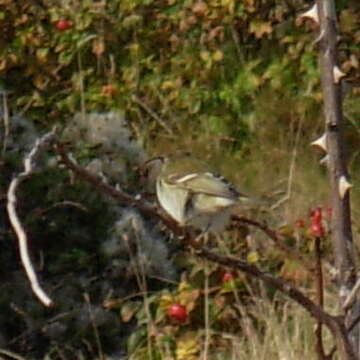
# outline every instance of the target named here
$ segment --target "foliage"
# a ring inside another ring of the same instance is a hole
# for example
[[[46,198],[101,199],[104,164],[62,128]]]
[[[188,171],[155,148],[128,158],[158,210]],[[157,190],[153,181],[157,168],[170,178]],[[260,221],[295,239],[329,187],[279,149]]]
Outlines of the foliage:
[[[285,243],[309,256],[313,253],[314,237],[306,211],[320,201],[326,206],[325,171],[318,169],[315,159],[306,152],[305,145],[323,128],[319,121],[321,98],[316,51],[313,34],[314,24],[295,18],[308,5],[302,0],[285,1],[225,0],[114,0],[110,1],[0,0],[0,76],[4,99],[13,113],[32,119],[40,131],[59,123],[64,127],[63,137],[80,162],[94,171],[100,171],[113,183],[120,182],[129,192],[138,193],[139,184],[135,169],[147,156],[166,152],[191,151],[213,163],[223,172],[271,202],[279,200],[279,189],[287,189],[283,199],[292,198],[296,184],[295,201],[289,205],[274,207],[268,212],[256,211],[255,216],[263,217],[283,235]],[[224,276],[228,270],[184,255],[174,246],[175,261],[182,274],[180,282],[159,283],[138,272],[129,280],[124,276],[115,278],[122,285],[131,282],[130,295],[109,300],[105,305],[132,330],[126,345],[131,359],[196,359],[206,346],[218,352],[218,358],[266,358],[270,352],[275,360],[281,352],[281,341],[287,334],[297,345],[301,336],[311,340],[310,325],[299,325],[302,314],[286,312],[290,304],[237,273]],[[51,244],[35,243],[35,248],[47,246],[48,273],[55,276],[71,270],[92,277],[105,260],[98,257],[99,245],[112,229],[116,240],[134,233],[134,238],[151,239],[158,246],[150,249],[154,256],[168,256],[161,236],[147,234],[141,219],[128,209],[116,209],[87,186],[74,182],[63,172],[52,168],[30,179],[22,194],[24,219],[34,238],[52,239]],[[283,258],[259,233],[241,233],[228,232],[218,246],[221,251],[240,256],[270,272],[274,272],[312,292],[312,280],[308,273],[292,260]],[[342,33],[339,64],[355,87],[346,99],[347,138],[352,150],[359,142],[359,127],[356,120],[360,112],[358,97],[360,27],[355,10],[358,4],[344,1],[337,4]],[[23,152],[12,151],[20,144],[27,149],[37,135],[34,129],[26,128],[25,140],[11,128],[1,185],[6,186],[14,169],[19,168]],[[186,306],[188,318],[184,323],[173,323],[166,312],[171,303]],[[324,215],[319,233],[323,238],[323,249],[329,263],[328,216]],[[312,341],[307,339],[303,348],[293,347],[293,358],[299,358]],[[281,338],[265,324],[270,315]],[[291,166],[297,159],[301,158],[292,180]],[[358,151],[351,154],[352,165],[356,170]],[[271,339],[277,339],[276,351],[270,345]],[[49,165],[54,159],[50,157],[44,161]],[[290,358],[289,349],[283,356]],[[242,175],[233,169],[242,169]]]
[[[250,0],[239,2],[233,0],[219,1],[168,0],[163,2],[129,0],[125,1],[97,2],[89,0],[80,2],[60,2],[45,0],[40,3],[29,0],[20,3],[3,0],[0,5],[0,19],[6,30],[2,40],[0,71],[5,89],[10,90],[13,109],[25,110],[45,126],[63,119],[80,108],[84,111],[122,108],[142,136],[161,137],[161,125],[133,99],[139,97],[164,120],[168,129],[176,135],[182,132],[185,126],[200,126],[209,137],[233,137],[238,147],[247,139],[254,125],[254,113],[257,109],[257,99],[260,93],[271,91],[273,97],[296,97],[303,106],[294,109],[294,116],[299,117],[301,113],[311,111],[311,104],[306,99],[311,98],[316,104],[320,99],[317,65],[310,34],[295,25],[293,20],[295,5],[257,2]],[[356,60],[359,38],[356,34],[357,22],[349,8],[342,4],[341,16],[344,26],[344,49],[341,60],[349,72],[358,73],[358,64]],[[58,21],[67,21],[70,25],[65,29],[57,29]],[[303,4],[299,1],[295,7],[300,11]],[[40,114],[47,119],[41,120]]]

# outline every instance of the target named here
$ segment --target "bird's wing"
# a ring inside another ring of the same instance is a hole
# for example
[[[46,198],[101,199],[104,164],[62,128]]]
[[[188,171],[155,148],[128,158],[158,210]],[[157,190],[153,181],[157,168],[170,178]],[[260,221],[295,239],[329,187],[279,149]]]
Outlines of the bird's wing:
[[[237,198],[242,195],[228,182],[224,178],[215,175],[209,172],[202,172],[200,173],[194,173],[183,175],[174,175],[169,177],[168,180],[171,183],[175,184],[180,187],[184,188],[195,193],[201,193],[213,196],[228,198],[232,199]]]

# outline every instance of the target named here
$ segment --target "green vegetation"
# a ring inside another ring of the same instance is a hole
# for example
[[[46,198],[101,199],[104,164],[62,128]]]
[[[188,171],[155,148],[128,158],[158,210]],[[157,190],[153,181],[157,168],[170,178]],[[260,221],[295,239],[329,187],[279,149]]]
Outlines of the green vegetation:
[[[311,255],[314,244],[307,213],[315,206],[329,207],[326,169],[318,164],[319,157],[308,145],[323,132],[322,99],[317,58],[316,25],[297,16],[310,5],[302,0],[276,1],[238,0],[110,0],[106,1],[0,0],[0,90],[10,112],[10,122],[1,121],[1,193],[5,194],[11,175],[20,168],[23,154],[37,135],[50,129],[56,124],[63,130],[62,135],[78,162],[95,171],[102,171],[112,185],[119,182],[125,191],[136,195],[140,190],[139,165],[148,157],[159,154],[192,152],[195,156],[205,159],[247,193],[266,200],[270,204],[266,209],[246,210],[248,215],[266,221],[284,235],[287,244]],[[124,336],[130,360],[159,359],[195,360],[207,350],[209,359],[291,359],[314,358],[313,322],[297,306],[254,281],[237,273],[224,282],[225,269],[184,253],[179,244],[164,234],[157,224],[128,213],[126,222],[122,213],[129,210],[115,204],[53,164],[52,153],[43,162],[49,167],[25,184],[20,197],[22,217],[34,240],[34,251],[42,250],[47,258],[45,275],[55,283],[65,274],[74,273],[96,278],[104,276],[104,269],[110,260],[99,250],[105,240],[126,234],[140,242],[125,249],[131,254],[121,258],[121,269],[125,269],[117,279],[127,292],[118,294],[109,300],[104,286],[89,290],[96,302],[115,314],[121,325],[132,329]],[[357,1],[337,1],[342,38],[339,42],[339,66],[347,74],[346,81],[353,86],[344,99],[346,134],[351,173],[355,184],[359,181],[358,146],[360,138],[359,116],[360,44],[359,5]],[[314,286],[308,273],[297,264],[285,258],[256,230],[226,232],[219,247],[223,253],[231,253],[298,284],[306,293],[311,294]],[[167,253],[161,246],[166,243],[181,280],[172,275],[164,281],[148,258],[144,262],[131,251],[141,249],[141,241],[160,243],[154,254],[160,257]],[[24,117],[31,127],[25,127],[25,138],[15,130],[15,116]],[[167,309],[173,304],[186,306],[186,315],[180,312],[174,320]],[[8,251],[0,255],[6,275],[13,269]],[[328,306],[333,307],[331,279],[326,278]],[[84,334],[80,331],[69,343],[69,348],[76,349]],[[12,237],[7,224],[0,222],[0,237]],[[327,229],[323,245],[328,262],[332,261],[329,249]],[[360,211],[358,193],[355,186],[353,197],[355,215]],[[82,358],[75,350],[61,358]],[[116,230],[118,215],[122,214],[121,232]],[[354,231],[358,236],[360,224],[355,216]],[[5,308],[8,298],[0,298],[0,308]],[[99,325],[100,337],[105,345],[107,340]],[[97,345],[92,346],[97,352],[108,350]],[[5,119],[6,109],[0,105],[1,115]],[[70,296],[83,298],[74,289]],[[298,219],[304,219],[304,226],[299,226]],[[11,325],[14,338],[18,330]],[[60,309],[68,312],[70,304]]]

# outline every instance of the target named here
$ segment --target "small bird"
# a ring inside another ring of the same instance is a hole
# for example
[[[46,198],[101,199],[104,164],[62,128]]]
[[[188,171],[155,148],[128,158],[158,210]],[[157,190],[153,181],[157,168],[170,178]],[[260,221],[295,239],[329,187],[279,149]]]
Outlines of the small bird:
[[[156,179],[156,192],[158,200],[162,208],[181,226],[190,226],[202,230],[203,233],[208,232],[219,232],[223,230],[229,222],[233,208],[242,200],[248,197],[236,190],[234,186],[223,177],[208,171],[206,166],[202,163],[196,160],[187,157],[183,159],[170,159],[163,157],[158,158],[161,164],[159,173]]]

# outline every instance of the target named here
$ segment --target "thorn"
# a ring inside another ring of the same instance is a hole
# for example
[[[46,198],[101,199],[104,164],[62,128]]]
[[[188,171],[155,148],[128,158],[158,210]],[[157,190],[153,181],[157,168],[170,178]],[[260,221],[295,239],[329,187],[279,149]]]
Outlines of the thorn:
[[[313,45],[316,45],[318,43],[324,38],[325,34],[325,29],[322,29],[318,37],[313,41]]]
[[[320,148],[324,151],[327,152],[327,137],[325,132],[323,135],[314,141],[310,143],[311,146],[315,146]]]
[[[328,168],[329,164],[329,156],[328,154],[326,155],[322,158],[320,159],[319,164],[323,166],[327,166]]]
[[[299,14],[299,18],[308,18],[312,19],[315,23],[319,24],[319,20],[318,9],[316,4],[314,4],[310,9],[300,15]]]
[[[343,199],[346,193],[349,189],[353,187],[354,186],[350,183],[349,182],[344,175],[342,175],[339,180],[339,194],[341,199]]]
[[[340,70],[338,66],[334,66],[333,70],[333,74],[335,83],[339,83],[340,80],[345,76],[346,76],[346,74]]]
[[[330,47],[327,47],[326,51],[325,52],[324,57],[329,57],[330,55]]]

